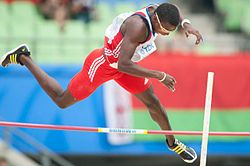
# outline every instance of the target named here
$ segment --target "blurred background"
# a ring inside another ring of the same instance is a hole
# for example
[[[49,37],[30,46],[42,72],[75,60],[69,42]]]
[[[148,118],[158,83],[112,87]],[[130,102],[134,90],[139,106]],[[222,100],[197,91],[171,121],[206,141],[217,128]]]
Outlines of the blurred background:
[[[152,79],[155,91],[165,107],[174,130],[202,130],[203,118],[203,111],[205,100],[207,72],[211,71],[215,72],[215,76],[210,131],[250,131],[249,119],[250,115],[250,46],[250,0],[203,0],[175,1],[169,1],[179,6],[184,16],[190,19],[193,26],[197,28],[203,36],[204,40],[199,46],[194,46],[195,38],[191,36],[187,39],[184,34],[182,29],[178,29],[169,36],[165,37],[160,36],[157,40],[158,51],[148,58],[140,63],[144,67],[161,70],[173,75],[177,79],[176,92],[173,94],[157,81]],[[0,0],[0,55],[23,43],[29,44],[35,62],[41,65],[43,69],[58,80],[65,89],[69,81],[80,70],[86,56],[94,49],[103,47],[105,29],[116,15],[125,12],[133,12],[149,4],[167,2],[162,0],[20,0]],[[78,132],[12,128],[0,127],[0,166],[35,166],[39,165],[48,166],[56,166],[109,165],[154,166],[180,166],[187,165],[177,156],[168,150],[163,136],[144,135],[140,136],[111,135],[103,134]],[[159,128],[151,119],[145,107],[136,99],[125,92],[112,82],[106,84],[97,89],[95,93],[85,100],[65,110],[61,110],[46,96],[30,73],[25,68],[18,66],[11,66],[6,69],[0,68],[0,119],[6,121],[63,125],[98,127],[120,127],[158,130]],[[208,165],[215,166],[250,166],[250,140],[246,137],[210,137],[208,147]],[[199,155],[201,146],[201,136],[178,136],[177,138],[194,148]],[[199,160],[192,165],[199,165]]]

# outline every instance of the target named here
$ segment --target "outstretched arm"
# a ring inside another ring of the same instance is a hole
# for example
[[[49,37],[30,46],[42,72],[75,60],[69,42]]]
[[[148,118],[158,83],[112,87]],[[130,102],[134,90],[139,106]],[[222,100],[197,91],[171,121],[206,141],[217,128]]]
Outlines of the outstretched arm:
[[[200,44],[201,41],[203,41],[203,38],[199,31],[194,28],[191,24],[191,22],[182,15],[180,9],[179,10],[178,6],[176,6],[178,9],[180,14],[181,24],[182,28],[186,31],[185,32],[187,38],[191,33],[191,35],[195,35],[196,36],[196,40],[195,44],[197,45]]]

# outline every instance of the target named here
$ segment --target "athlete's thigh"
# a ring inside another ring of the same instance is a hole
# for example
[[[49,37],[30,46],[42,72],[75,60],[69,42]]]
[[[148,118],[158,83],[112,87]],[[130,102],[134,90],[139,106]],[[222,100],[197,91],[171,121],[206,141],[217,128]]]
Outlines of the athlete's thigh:
[[[71,94],[76,100],[80,100],[84,99],[94,92],[97,87],[98,87],[105,82],[111,79],[112,79],[112,75],[108,75],[106,74],[108,65],[102,53],[104,52],[100,49],[97,49],[92,52],[86,59],[84,63],[83,69],[73,77],[69,84],[68,89]]]
[[[119,78],[114,80],[117,82],[117,83],[129,92],[133,94],[138,94],[143,92],[149,88],[151,84],[150,80],[146,78],[131,76],[133,75],[124,74]]]

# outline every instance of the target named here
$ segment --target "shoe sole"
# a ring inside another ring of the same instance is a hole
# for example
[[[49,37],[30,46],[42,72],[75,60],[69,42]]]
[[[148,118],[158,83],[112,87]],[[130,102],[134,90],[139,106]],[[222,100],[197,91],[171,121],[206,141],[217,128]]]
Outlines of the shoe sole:
[[[194,159],[192,160],[186,160],[182,159],[187,163],[192,163],[197,159],[197,155],[193,148],[189,148],[194,151]]]
[[[4,67],[2,64],[3,62],[9,54],[16,51],[21,47],[25,46],[28,50],[30,53],[29,47],[25,44],[21,44],[23,45],[20,45],[17,47],[6,53],[1,57],[0,62],[1,66]],[[7,67],[7,66],[6,65],[6,67]]]

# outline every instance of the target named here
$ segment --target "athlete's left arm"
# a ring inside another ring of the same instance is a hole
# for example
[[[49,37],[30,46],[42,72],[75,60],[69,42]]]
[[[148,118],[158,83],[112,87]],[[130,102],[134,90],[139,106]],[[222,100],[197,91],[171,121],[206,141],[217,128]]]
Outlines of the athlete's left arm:
[[[185,21],[185,17],[181,14],[180,8],[179,10],[178,6],[176,6],[178,9],[180,13],[180,19],[182,20],[180,20],[182,28],[185,30],[186,37],[187,37],[191,34],[196,36],[196,40],[195,44],[197,45],[200,44],[201,41],[203,41],[203,38],[199,31],[192,26],[189,20],[187,21]]]

